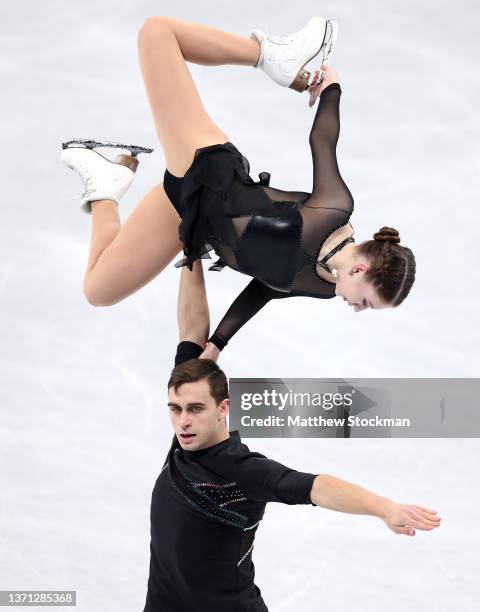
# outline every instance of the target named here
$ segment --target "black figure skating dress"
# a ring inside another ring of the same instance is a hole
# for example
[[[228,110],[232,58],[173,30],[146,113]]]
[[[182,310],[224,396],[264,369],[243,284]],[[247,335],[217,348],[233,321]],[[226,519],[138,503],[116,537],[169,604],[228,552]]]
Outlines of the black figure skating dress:
[[[339,117],[340,85],[334,82],[322,92],[309,138],[313,161],[313,193],[285,191],[269,187],[270,173],[262,172],[257,183],[250,176],[250,163],[231,142],[197,149],[193,162],[184,177],[178,178],[166,171],[164,179],[165,191],[181,217],[179,235],[184,245],[184,258],[176,266],[188,265],[191,270],[194,259],[210,257],[208,252],[214,250],[219,258],[209,270],[220,270],[226,266],[254,278],[233,303],[209,340],[222,350],[235,332],[271,299],[301,296],[329,299],[335,296],[335,285],[318,275],[317,264],[327,270],[326,261],[331,253],[318,262],[319,253],[327,238],[336,230],[348,223],[354,207],[353,198],[339,171],[336,156],[336,149],[340,128]]]

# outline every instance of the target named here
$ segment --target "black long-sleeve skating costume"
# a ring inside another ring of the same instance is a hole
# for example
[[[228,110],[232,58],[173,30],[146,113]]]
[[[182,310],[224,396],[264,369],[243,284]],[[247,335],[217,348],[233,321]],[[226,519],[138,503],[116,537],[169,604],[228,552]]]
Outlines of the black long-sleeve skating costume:
[[[354,207],[353,197],[340,174],[336,156],[336,147],[340,131],[339,108],[341,89],[339,83],[333,83],[322,92],[309,138],[313,162],[313,193],[284,191],[269,187],[269,173],[261,173],[259,183],[250,178],[248,161],[230,142],[198,149],[192,165],[183,178],[175,178],[166,170],[165,177],[165,189],[182,218],[178,233],[184,243],[185,258],[175,265],[190,265],[197,257],[208,257],[208,251],[214,249],[220,258],[210,269],[220,269],[226,265],[253,278],[232,304],[210,339],[222,350],[233,335],[270,300],[296,296],[304,296],[327,299],[335,296],[335,284],[324,279],[317,273],[318,257],[323,244],[332,233],[348,223]]]

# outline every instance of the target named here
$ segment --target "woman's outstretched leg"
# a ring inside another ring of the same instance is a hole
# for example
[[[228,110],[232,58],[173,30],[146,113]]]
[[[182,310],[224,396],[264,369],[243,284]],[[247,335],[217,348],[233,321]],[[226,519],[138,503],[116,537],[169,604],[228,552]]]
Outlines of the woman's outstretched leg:
[[[211,119],[205,109],[187,65],[186,61],[205,65],[236,64],[248,66],[256,63],[259,53],[259,44],[253,40],[204,25],[162,17],[150,17],[141,28],[138,37],[138,49],[141,69],[158,137],[165,153],[167,169],[176,176],[183,176],[191,163],[196,149],[214,144],[228,142],[228,137]]]
[[[249,38],[206,25],[167,17],[151,17],[148,21],[152,20],[171,30],[177,39],[185,61],[202,65],[222,65],[226,64],[252,66],[257,63],[260,47],[258,42]]]
[[[255,41],[204,25],[162,17],[150,17],[141,28],[138,38],[140,62],[158,136],[164,149],[168,168],[175,175],[182,176],[190,165],[196,148],[229,141],[227,136],[215,125],[206,112],[185,61],[208,65],[228,64],[255,65],[260,47]],[[84,281],[84,293],[92,305],[104,306],[115,304],[139,289],[160,273],[183,248],[178,236],[179,217],[164,191],[163,184],[159,184],[147,194],[122,226],[115,202],[107,200],[93,201],[92,206],[92,234],[89,258]]]

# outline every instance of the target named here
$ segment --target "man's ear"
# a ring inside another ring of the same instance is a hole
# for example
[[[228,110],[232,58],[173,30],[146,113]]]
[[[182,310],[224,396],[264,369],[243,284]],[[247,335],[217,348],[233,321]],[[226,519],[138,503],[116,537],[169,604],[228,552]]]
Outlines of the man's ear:
[[[230,404],[230,400],[226,397],[219,405],[219,418],[221,419],[225,417],[229,414]]]

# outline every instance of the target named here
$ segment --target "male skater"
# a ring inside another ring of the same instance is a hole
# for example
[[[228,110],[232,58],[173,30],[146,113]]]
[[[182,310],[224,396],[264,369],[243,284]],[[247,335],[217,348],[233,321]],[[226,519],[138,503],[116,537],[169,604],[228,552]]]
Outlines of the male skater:
[[[212,359],[199,359],[209,335],[209,316],[201,260],[196,260],[192,271],[182,267],[178,303],[179,342],[175,363],[168,385],[168,404],[175,435],[164,465],[153,490],[151,510],[151,558],[145,612],[268,612],[258,587],[254,584],[253,543],[256,530],[263,516],[266,503],[273,501],[288,504],[309,504],[347,513],[377,516],[396,534],[415,535],[415,529],[432,530],[441,523],[435,511],[413,505],[400,504],[329,475],[298,472],[251,450],[241,441],[238,430],[229,432],[226,417],[229,411],[228,385],[225,375]]]

